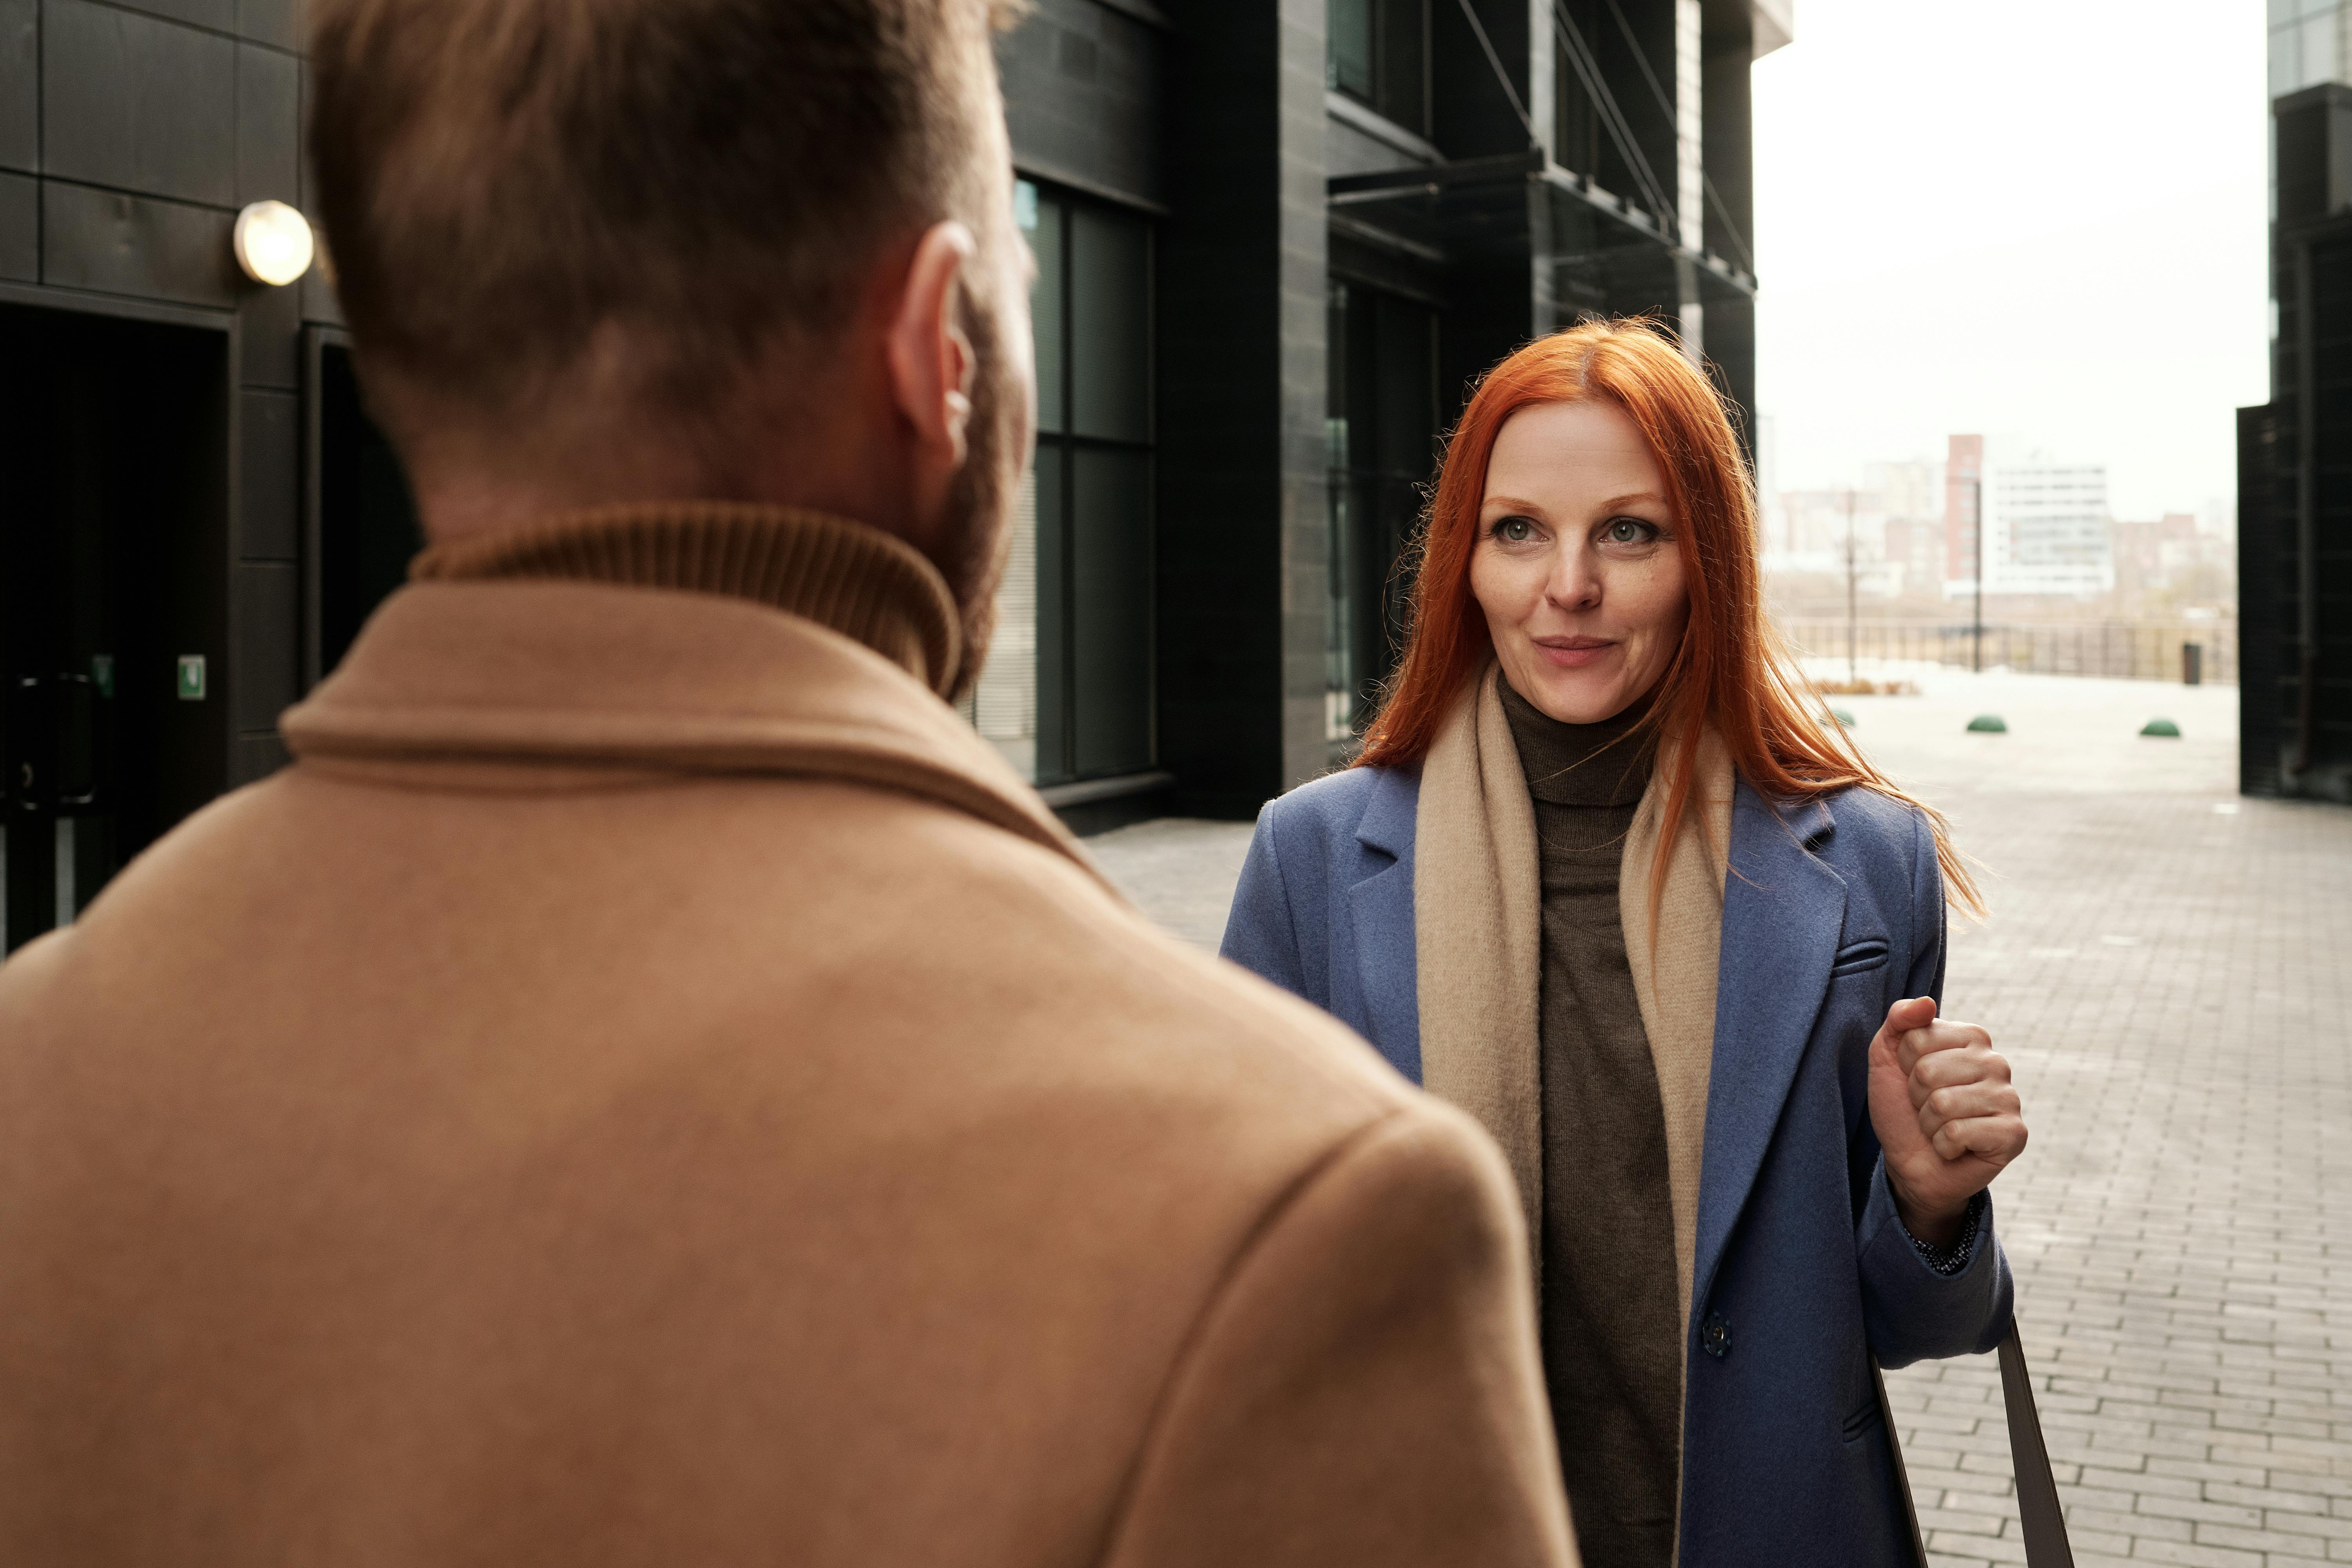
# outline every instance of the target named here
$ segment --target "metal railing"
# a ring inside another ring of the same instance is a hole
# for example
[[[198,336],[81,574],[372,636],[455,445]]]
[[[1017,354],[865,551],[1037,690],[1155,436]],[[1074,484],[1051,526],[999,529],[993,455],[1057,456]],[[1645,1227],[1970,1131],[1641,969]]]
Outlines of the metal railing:
[[[2156,623],[2119,622],[1985,625],[1982,628],[1981,668],[2031,673],[2182,681],[2195,665],[2197,678],[2207,683],[2236,684],[2238,634],[2234,620]],[[1978,666],[1976,629],[1971,624],[1809,619],[1779,619],[1780,628],[1801,654],[1814,658],[1923,661],[1963,668]]]

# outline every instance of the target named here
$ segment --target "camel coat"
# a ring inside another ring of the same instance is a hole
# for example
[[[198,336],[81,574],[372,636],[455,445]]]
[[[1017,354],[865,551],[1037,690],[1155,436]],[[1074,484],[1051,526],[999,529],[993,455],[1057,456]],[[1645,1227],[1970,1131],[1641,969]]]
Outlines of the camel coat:
[[[947,592],[925,562],[878,534],[829,519],[706,506],[585,517],[427,555],[331,679],[283,723],[297,764],[201,812],[136,861],[83,916],[0,969],[0,1562],[14,1564],[556,1565],[1558,1564],[1573,1561],[1540,1386],[1517,1203],[1493,1142],[1307,1005],[1156,933],[1108,888],[1050,814],[937,695],[961,658]]]

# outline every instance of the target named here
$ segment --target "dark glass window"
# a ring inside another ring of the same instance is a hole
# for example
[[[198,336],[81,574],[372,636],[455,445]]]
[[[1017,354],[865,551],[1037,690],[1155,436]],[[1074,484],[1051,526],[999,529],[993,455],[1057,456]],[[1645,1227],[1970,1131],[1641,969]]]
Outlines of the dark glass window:
[[[1428,0],[1327,0],[1327,86],[1367,105],[1386,118],[1421,135],[1429,132],[1429,26]]]
[[[1077,777],[1147,769],[1153,762],[1151,465],[1149,451],[1074,443],[1067,450],[1071,483],[1068,534],[1069,699],[1072,720],[1068,772]]]
[[[1032,301],[1039,394],[1039,435],[1034,468],[1016,506],[1012,547],[991,655],[973,701],[974,722],[1015,765],[1041,784],[1145,770],[1155,764],[1152,388],[1153,235],[1149,222],[1130,213],[1022,181],[1017,192],[1019,220],[1038,260]]]
[[[1408,584],[1400,568],[1433,470],[1437,431],[1436,317],[1428,306],[1336,279],[1328,286],[1328,356],[1330,535],[1330,614],[1327,644],[1327,733],[1336,741],[1360,731],[1402,647]]]
[[[1078,436],[1147,444],[1150,434],[1150,237],[1147,225],[1126,215],[1078,207],[1069,213],[1069,337],[1072,431]]]

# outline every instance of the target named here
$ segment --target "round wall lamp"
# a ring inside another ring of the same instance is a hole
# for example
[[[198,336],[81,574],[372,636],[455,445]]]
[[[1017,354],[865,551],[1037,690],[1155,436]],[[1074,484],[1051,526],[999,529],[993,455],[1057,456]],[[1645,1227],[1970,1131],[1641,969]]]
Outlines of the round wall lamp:
[[[301,278],[313,262],[315,247],[311,227],[299,209],[279,201],[267,200],[247,205],[236,217],[232,237],[235,254],[242,271],[256,281],[271,286],[289,285]]]

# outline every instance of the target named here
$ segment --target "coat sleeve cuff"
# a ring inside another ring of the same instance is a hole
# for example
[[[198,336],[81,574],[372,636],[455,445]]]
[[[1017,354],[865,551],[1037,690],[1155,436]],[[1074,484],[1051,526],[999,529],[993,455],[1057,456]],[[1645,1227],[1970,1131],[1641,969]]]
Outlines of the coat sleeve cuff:
[[[1889,1188],[1883,1156],[1874,1167],[1868,1197],[1857,1230],[1857,1251],[1872,1349],[1885,1366],[1901,1366],[1917,1360],[1988,1352],[1997,1344],[2013,1311],[2013,1282],[1996,1232],[1990,1193],[1980,1194],[1970,1206],[1973,1233],[1939,1260],[1915,1240],[1902,1224]]]
[[[1948,1279],[1963,1272],[1973,1258],[1978,1239],[1990,1211],[1990,1191],[1981,1191],[1970,1198],[1965,1211],[1961,1231],[1954,1242],[1943,1247],[1933,1246],[1909,1232],[1906,1225],[1902,1225],[1907,1239],[1933,1273]],[[1902,1224],[1898,1209],[1897,1223]]]

